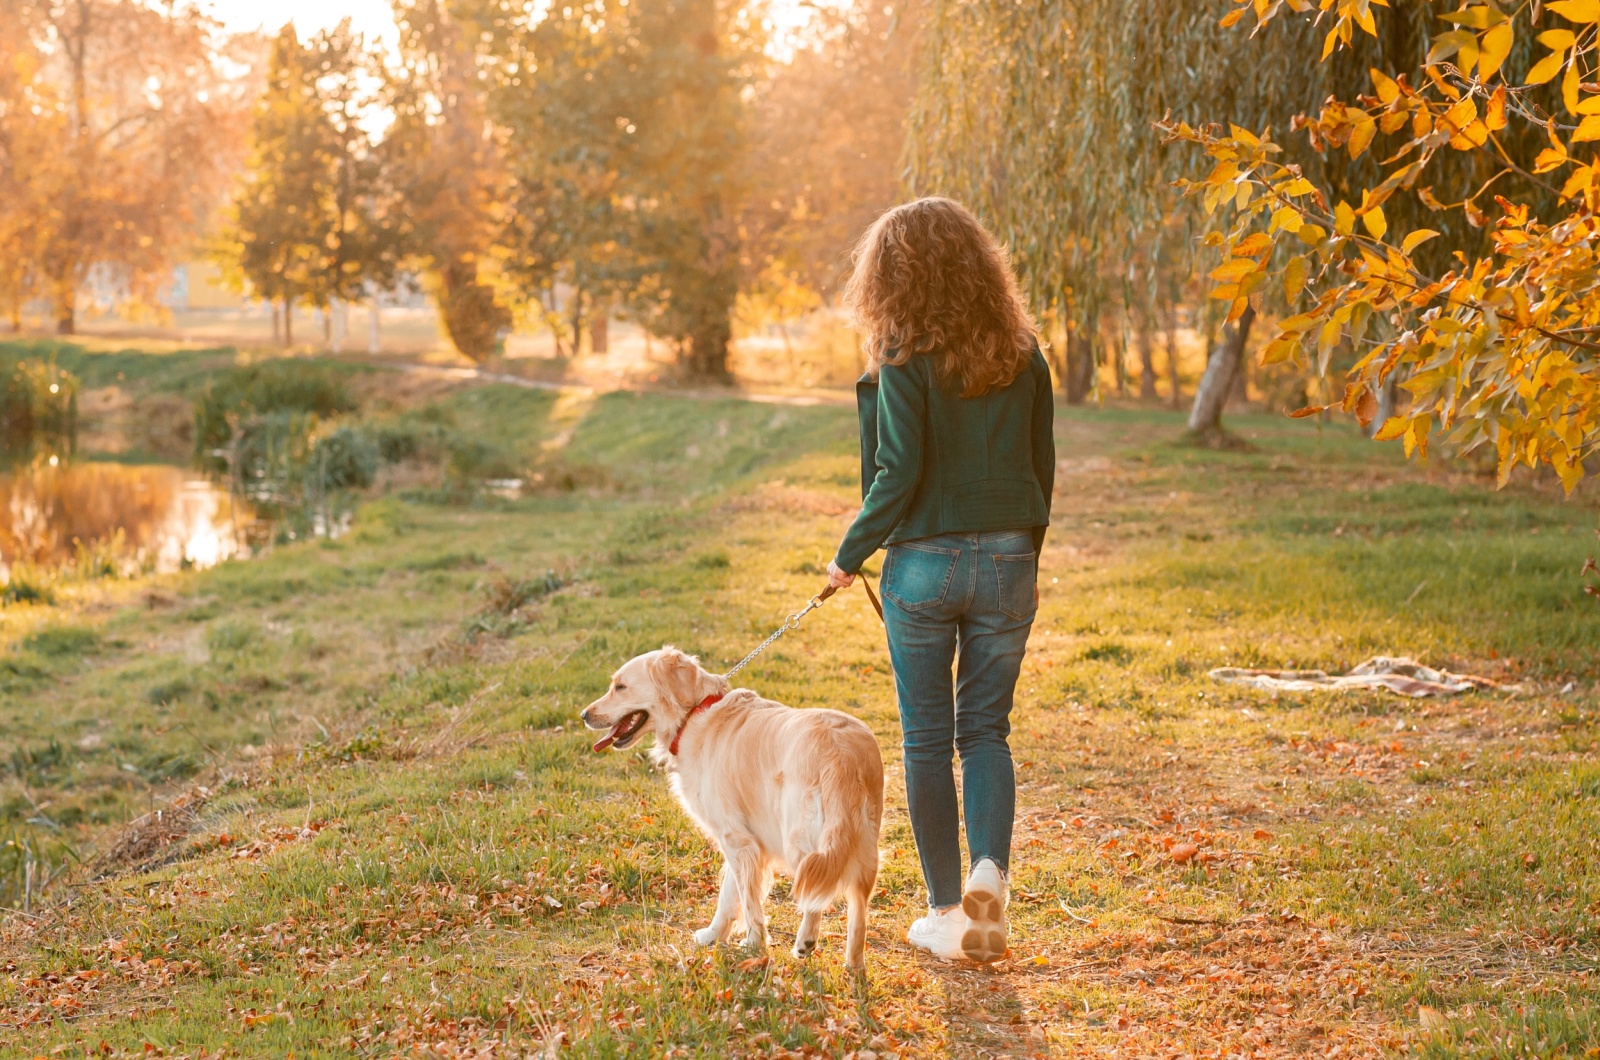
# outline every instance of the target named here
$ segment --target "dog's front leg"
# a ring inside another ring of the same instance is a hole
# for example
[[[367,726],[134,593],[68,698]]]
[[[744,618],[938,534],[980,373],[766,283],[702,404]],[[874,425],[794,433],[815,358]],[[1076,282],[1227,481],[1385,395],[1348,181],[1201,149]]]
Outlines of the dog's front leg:
[[[710,925],[694,933],[695,942],[704,946],[716,945],[725,942],[732,930],[740,909],[740,887],[733,869],[733,863],[725,851],[720,893],[716,910]]]

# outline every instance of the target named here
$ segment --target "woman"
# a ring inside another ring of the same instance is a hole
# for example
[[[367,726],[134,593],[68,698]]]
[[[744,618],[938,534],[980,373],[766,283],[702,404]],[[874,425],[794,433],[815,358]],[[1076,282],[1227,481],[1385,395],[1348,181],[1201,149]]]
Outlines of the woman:
[[[1037,604],[1037,559],[1049,518],[1054,472],[1051,377],[1003,248],[963,206],[944,198],[925,198],[894,208],[875,221],[856,248],[846,299],[865,338],[869,370],[858,384],[864,502],[829,566],[830,584],[847,588],[869,556],[887,545],[881,584],[887,633],[901,716],[908,806],[929,898],[929,913],[910,926],[908,942],[941,957],[992,961],[1006,953],[1007,874],[1015,804],[1015,777],[1007,738],[1015,687]],[[959,813],[951,760],[953,748],[961,755],[966,832],[973,869],[962,887]]]

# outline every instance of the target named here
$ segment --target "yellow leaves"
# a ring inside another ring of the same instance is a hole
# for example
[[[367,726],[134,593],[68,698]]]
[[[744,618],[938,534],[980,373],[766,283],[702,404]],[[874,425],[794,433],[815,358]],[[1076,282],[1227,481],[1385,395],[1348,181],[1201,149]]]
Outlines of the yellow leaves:
[[[1305,223],[1300,211],[1292,206],[1284,206],[1273,212],[1269,225],[1269,231],[1275,232],[1281,230],[1294,234],[1299,232]]]
[[[1534,172],[1540,174],[1554,170],[1567,162],[1569,157],[1566,147],[1556,133],[1552,122],[1547,128],[1547,133],[1552,146],[1539,154],[1536,158]]]
[[[1338,234],[1348,236],[1353,234],[1355,222],[1355,211],[1349,204],[1341,200],[1335,208],[1335,229]]]
[[[1365,152],[1375,137],[1377,130],[1377,125],[1371,118],[1364,115],[1354,124],[1347,146],[1351,158],[1355,159]]]
[[[1395,102],[1401,94],[1398,83],[1376,68],[1370,68],[1369,73],[1380,101],[1386,106]]]
[[[1327,236],[1326,230],[1319,225],[1313,224],[1303,224],[1296,234],[1308,246],[1318,246]]]
[[[1374,239],[1382,240],[1387,232],[1387,221],[1381,206],[1372,206],[1361,215],[1364,226]]]
[[[1279,189],[1281,194],[1290,197],[1297,197],[1310,194],[1316,189],[1309,181],[1302,177],[1296,177]]]
[[[1229,28],[1238,23],[1244,16],[1247,12],[1248,8],[1241,7],[1234,10],[1225,15],[1219,22],[1219,26],[1223,28]]]
[[[1576,113],[1579,101],[1580,78],[1578,71],[1578,65],[1576,61],[1568,64],[1566,71],[1563,77],[1561,88],[1563,102],[1567,110],[1572,113]]]
[[[1572,31],[1563,29],[1554,29],[1540,33],[1536,38],[1539,43],[1555,51],[1564,51],[1569,48],[1575,43],[1576,37]]]
[[[1505,85],[1500,85],[1493,93],[1487,106],[1483,124],[1491,131],[1497,131],[1506,127],[1508,123],[1506,112],[1507,100],[1507,91]]]
[[[1577,166],[1569,177],[1561,192],[1561,199],[1570,198],[1587,191],[1594,185],[1594,169],[1590,166]]]
[[[1268,250],[1274,245],[1274,241],[1270,235],[1258,232],[1253,233],[1242,240],[1234,247],[1232,254],[1236,257],[1255,257]]]
[[[1600,140],[1600,115],[1590,115],[1583,118],[1578,127],[1572,136],[1572,143],[1586,142]]]
[[[1372,437],[1376,441],[1384,441],[1395,440],[1401,437],[1406,433],[1409,426],[1409,417],[1395,416],[1387,420]]]
[[[1476,103],[1471,97],[1466,97],[1453,104],[1440,120],[1440,124],[1453,133],[1449,144],[1459,150],[1469,150],[1486,142],[1489,130],[1479,118]]]
[[[1257,262],[1248,258],[1233,258],[1209,273],[1209,277],[1222,283],[1236,283],[1258,268]]]
[[[1584,476],[1585,469],[1582,461],[1569,452],[1558,452],[1552,455],[1551,464],[1563,486],[1565,493],[1569,496]]]
[[[1427,453],[1427,444],[1433,421],[1429,415],[1423,414],[1411,418],[1404,437],[1405,454],[1409,458],[1416,452],[1425,457]]]
[[[1421,244],[1439,235],[1439,232],[1429,229],[1419,229],[1406,236],[1402,243],[1402,250],[1406,255],[1410,255]]]
[[[1548,9],[1570,21],[1581,23],[1591,23],[1600,22],[1600,0],[1553,0],[1546,5]]]
[[[1305,286],[1309,276],[1310,268],[1310,261],[1305,255],[1293,257],[1286,265],[1284,274],[1285,294],[1287,302],[1292,306],[1298,299]]]
[[[1550,81],[1561,69],[1566,59],[1566,53],[1562,51],[1554,51],[1540,60],[1531,67],[1524,80],[1525,85],[1541,85]]]
[[[1508,20],[1489,28],[1482,38],[1480,55],[1478,63],[1480,79],[1486,81],[1498,72],[1511,50],[1514,42],[1513,24]]]

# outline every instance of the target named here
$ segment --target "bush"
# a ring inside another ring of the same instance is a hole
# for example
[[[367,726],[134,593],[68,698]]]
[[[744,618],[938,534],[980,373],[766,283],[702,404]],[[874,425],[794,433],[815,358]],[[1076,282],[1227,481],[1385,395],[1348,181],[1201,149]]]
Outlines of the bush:
[[[320,491],[361,489],[371,485],[375,478],[381,449],[368,432],[353,428],[341,427],[317,441],[308,461],[308,480]]]
[[[234,424],[277,414],[297,413],[325,418],[356,410],[357,403],[345,384],[352,369],[346,366],[304,361],[280,360],[229,369],[215,376],[195,401],[195,459],[200,466],[223,472],[227,469],[226,459],[216,454],[228,449],[233,439]]]
[[[52,361],[26,360],[15,364],[0,387],[0,452],[13,459],[29,457],[40,447],[69,456],[74,449],[77,423],[77,400],[78,382],[72,374],[56,366]]]

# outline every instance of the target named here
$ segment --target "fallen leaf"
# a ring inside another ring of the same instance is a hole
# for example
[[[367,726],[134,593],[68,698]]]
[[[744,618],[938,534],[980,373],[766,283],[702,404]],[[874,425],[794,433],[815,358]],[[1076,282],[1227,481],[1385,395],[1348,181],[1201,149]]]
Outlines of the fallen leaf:
[[[1263,829],[1256,829],[1253,834],[1253,838],[1260,840],[1265,840],[1273,838],[1271,833]]]
[[[1446,1023],[1445,1017],[1437,1010],[1425,1005],[1420,1005],[1418,1011],[1418,1020],[1424,1030],[1433,1031],[1442,1029]]]
[[[1192,860],[1199,852],[1199,847],[1190,841],[1174,845],[1169,852],[1169,856],[1174,862],[1182,864]]]

